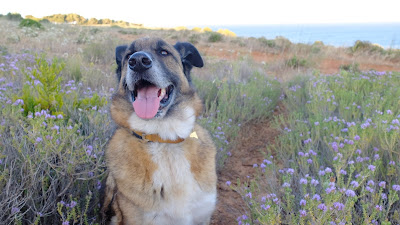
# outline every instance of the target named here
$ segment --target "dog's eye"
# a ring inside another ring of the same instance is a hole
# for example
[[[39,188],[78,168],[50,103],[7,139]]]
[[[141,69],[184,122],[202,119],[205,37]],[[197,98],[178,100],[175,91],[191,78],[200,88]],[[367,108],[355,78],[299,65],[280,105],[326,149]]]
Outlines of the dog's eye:
[[[160,54],[164,56],[170,55],[169,54],[169,52],[165,50],[160,50]]]

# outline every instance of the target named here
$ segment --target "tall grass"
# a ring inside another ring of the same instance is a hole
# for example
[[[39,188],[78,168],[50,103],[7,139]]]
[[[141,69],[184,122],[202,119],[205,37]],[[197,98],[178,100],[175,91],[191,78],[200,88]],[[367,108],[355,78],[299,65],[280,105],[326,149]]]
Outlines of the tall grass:
[[[195,83],[201,97],[204,101],[205,109],[204,115],[199,118],[199,122],[210,131],[214,139],[215,144],[219,150],[217,156],[218,169],[222,169],[225,159],[231,154],[229,151],[232,147],[233,142],[241,126],[250,121],[265,119],[270,116],[275,108],[280,96],[280,83],[276,80],[269,79],[255,71],[247,75],[247,79],[239,79],[239,73],[237,72],[221,79],[209,80],[205,80],[195,79]]]

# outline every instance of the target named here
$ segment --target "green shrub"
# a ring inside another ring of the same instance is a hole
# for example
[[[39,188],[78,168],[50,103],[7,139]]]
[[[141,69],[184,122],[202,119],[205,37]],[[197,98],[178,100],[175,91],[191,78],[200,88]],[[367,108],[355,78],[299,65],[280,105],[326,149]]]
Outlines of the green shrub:
[[[193,44],[197,44],[198,43],[200,39],[200,35],[196,34],[192,34],[189,38],[189,42]]]
[[[359,65],[358,63],[354,63],[352,64],[348,64],[342,65],[340,66],[340,70],[348,71],[351,72],[355,73],[356,72],[360,72]]]
[[[260,37],[262,38],[258,38],[258,41],[264,45],[268,47],[272,48],[276,47],[276,44],[274,40],[270,40],[265,38],[266,37]]]
[[[0,45],[0,55],[7,55],[8,54],[8,50],[6,46],[4,46]]]
[[[286,66],[293,68],[306,67],[308,66],[308,63],[306,59],[302,59],[298,58],[296,55],[294,56],[288,60],[286,62]]]
[[[208,40],[210,42],[218,42],[222,41],[223,37],[223,35],[219,33],[215,32],[210,32]]]
[[[92,36],[93,35],[100,33],[102,30],[98,28],[93,28],[92,30],[91,28],[89,32]]]
[[[24,19],[20,22],[19,27],[29,27],[38,28],[42,29],[43,27],[41,23],[37,21],[30,19]]]
[[[60,62],[57,58],[54,58],[50,65],[45,58],[45,55],[40,55],[42,56],[36,58],[36,65],[37,67],[32,70],[32,74],[25,71],[25,78],[27,82],[24,85],[22,91],[23,92],[22,96],[15,96],[14,99],[22,99],[24,102],[24,112],[26,116],[30,112],[35,112],[35,110],[49,110],[51,114],[55,115],[58,114],[63,114],[60,110],[63,105],[63,99],[64,93],[60,92],[61,86],[62,78],[60,74],[66,64]]]
[[[17,13],[8,13],[6,16],[7,19],[13,21],[19,21],[23,20],[23,16],[22,18],[21,14]]]
[[[351,49],[353,53],[358,52],[368,52],[372,53],[374,52],[381,53],[385,53],[385,49],[380,46],[375,44],[372,44],[368,41],[363,41],[357,40]]]

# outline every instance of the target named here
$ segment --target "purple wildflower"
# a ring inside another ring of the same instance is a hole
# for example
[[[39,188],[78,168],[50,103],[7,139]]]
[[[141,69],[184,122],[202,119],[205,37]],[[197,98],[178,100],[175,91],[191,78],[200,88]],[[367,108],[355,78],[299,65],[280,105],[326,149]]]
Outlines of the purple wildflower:
[[[302,184],[306,185],[307,183],[307,179],[301,178],[300,180],[300,184]]]
[[[266,202],[267,197],[265,196],[264,195],[261,199],[261,202]]]
[[[286,182],[281,186],[284,187],[290,187],[290,184]]]
[[[346,191],[346,196],[351,197],[357,196],[356,195],[356,194],[353,190],[349,189],[347,190]]]
[[[336,188],[335,186],[331,186],[325,189],[326,194],[328,194],[333,192],[337,189]]]
[[[24,101],[22,99],[18,99],[12,104],[16,106],[19,105],[24,105]]]
[[[307,214],[305,210],[299,210],[300,216],[301,217],[305,217]]]
[[[369,186],[368,186],[364,189],[367,189],[365,190],[371,193],[374,193],[374,189]]]
[[[75,207],[77,204],[77,202],[73,201],[72,200],[69,206],[71,209]]]
[[[341,171],[340,169],[340,173],[344,175],[347,175],[347,172],[346,171],[342,169]]]
[[[310,156],[311,155],[316,156],[318,154],[316,152],[311,149],[309,151]]]
[[[356,181],[351,181],[350,185],[354,186],[353,187],[353,188],[357,188],[359,185],[360,184]]]
[[[344,204],[343,204],[339,202],[335,202],[334,204],[333,202],[333,207],[338,210],[340,211],[344,209],[345,208]]]
[[[306,200],[302,199],[300,201],[300,206],[305,206],[306,204]]]
[[[319,183],[319,181],[315,179],[313,179],[312,178],[311,183],[313,186],[317,186]]]
[[[387,199],[387,195],[384,193],[382,193],[381,196],[382,200],[383,200]]]
[[[231,181],[226,181],[226,185],[229,186],[231,185]]]
[[[368,168],[369,170],[374,171],[376,167],[373,165],[369,165]]]
[[[261,204],[261,208],[264,210],[268,210],[271,206],[270,205],[266,205],[265,207],[264,203],[262,206]]]
[[[368,186],[374,186],[375,184],[373,180],[369,180],[367,183]]]
[[[400,185],[393,185],[392,187],[394,191],[400,191]]]
[[[246,194],[246,197],[251,198],[252,198],[252,193],[250,192]]]
[[[266,159],[264,159],[263,162],[264,163],[268,164],[266,165],[272,164],[272,162]]]
[[[20,210],[18,207],[13,207],[11,210],[11,214],[15,214],[21,211]]]
[[[325,212],[325,210],[326,212],[328,208],[327,207],[325,204],[322,203],[318,205],[318,209],[319,209]]]
[[[385,181],[381,181],[380,183],[379,181],[379,186],[383,188],[387,187],[386,186],[386,182]]]
[[[400,125],[400,123],[398,119],[394,119],[393,121],[392,119],[392,124],[395,124]]]

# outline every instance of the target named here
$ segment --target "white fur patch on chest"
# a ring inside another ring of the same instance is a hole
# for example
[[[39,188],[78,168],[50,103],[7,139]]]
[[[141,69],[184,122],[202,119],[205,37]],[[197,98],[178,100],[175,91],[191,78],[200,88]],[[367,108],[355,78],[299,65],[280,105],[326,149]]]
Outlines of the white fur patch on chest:
[[[216,193],[203,192],[191,172],[189,161],[186,158],[181,144],[174,144],[152,143],[149,148],[149,152],[152,156],[153,162],[157,164],[158,168],[153,175],[153,189],[157,190],[159,200],[159,204],[155,207],[153,212],[148,212],[146,218],[153,224],[200,224],[209,218],[214,209],[216,198]]]
[[[187,107],[180,112],[182,112],[179,116],[175,116],[168,118],[163,118],[159,119],[157,118],[149,120],[144,120],[138,117],[136,113],[132,113],[128,121],[131,129],[136,130],[143,132],[147,134],[158,134],[162,139],[171,140],[176,140],[179,138],[187,138],[191,133],[195,123],[195,113],[194,109],[190,107]]]

